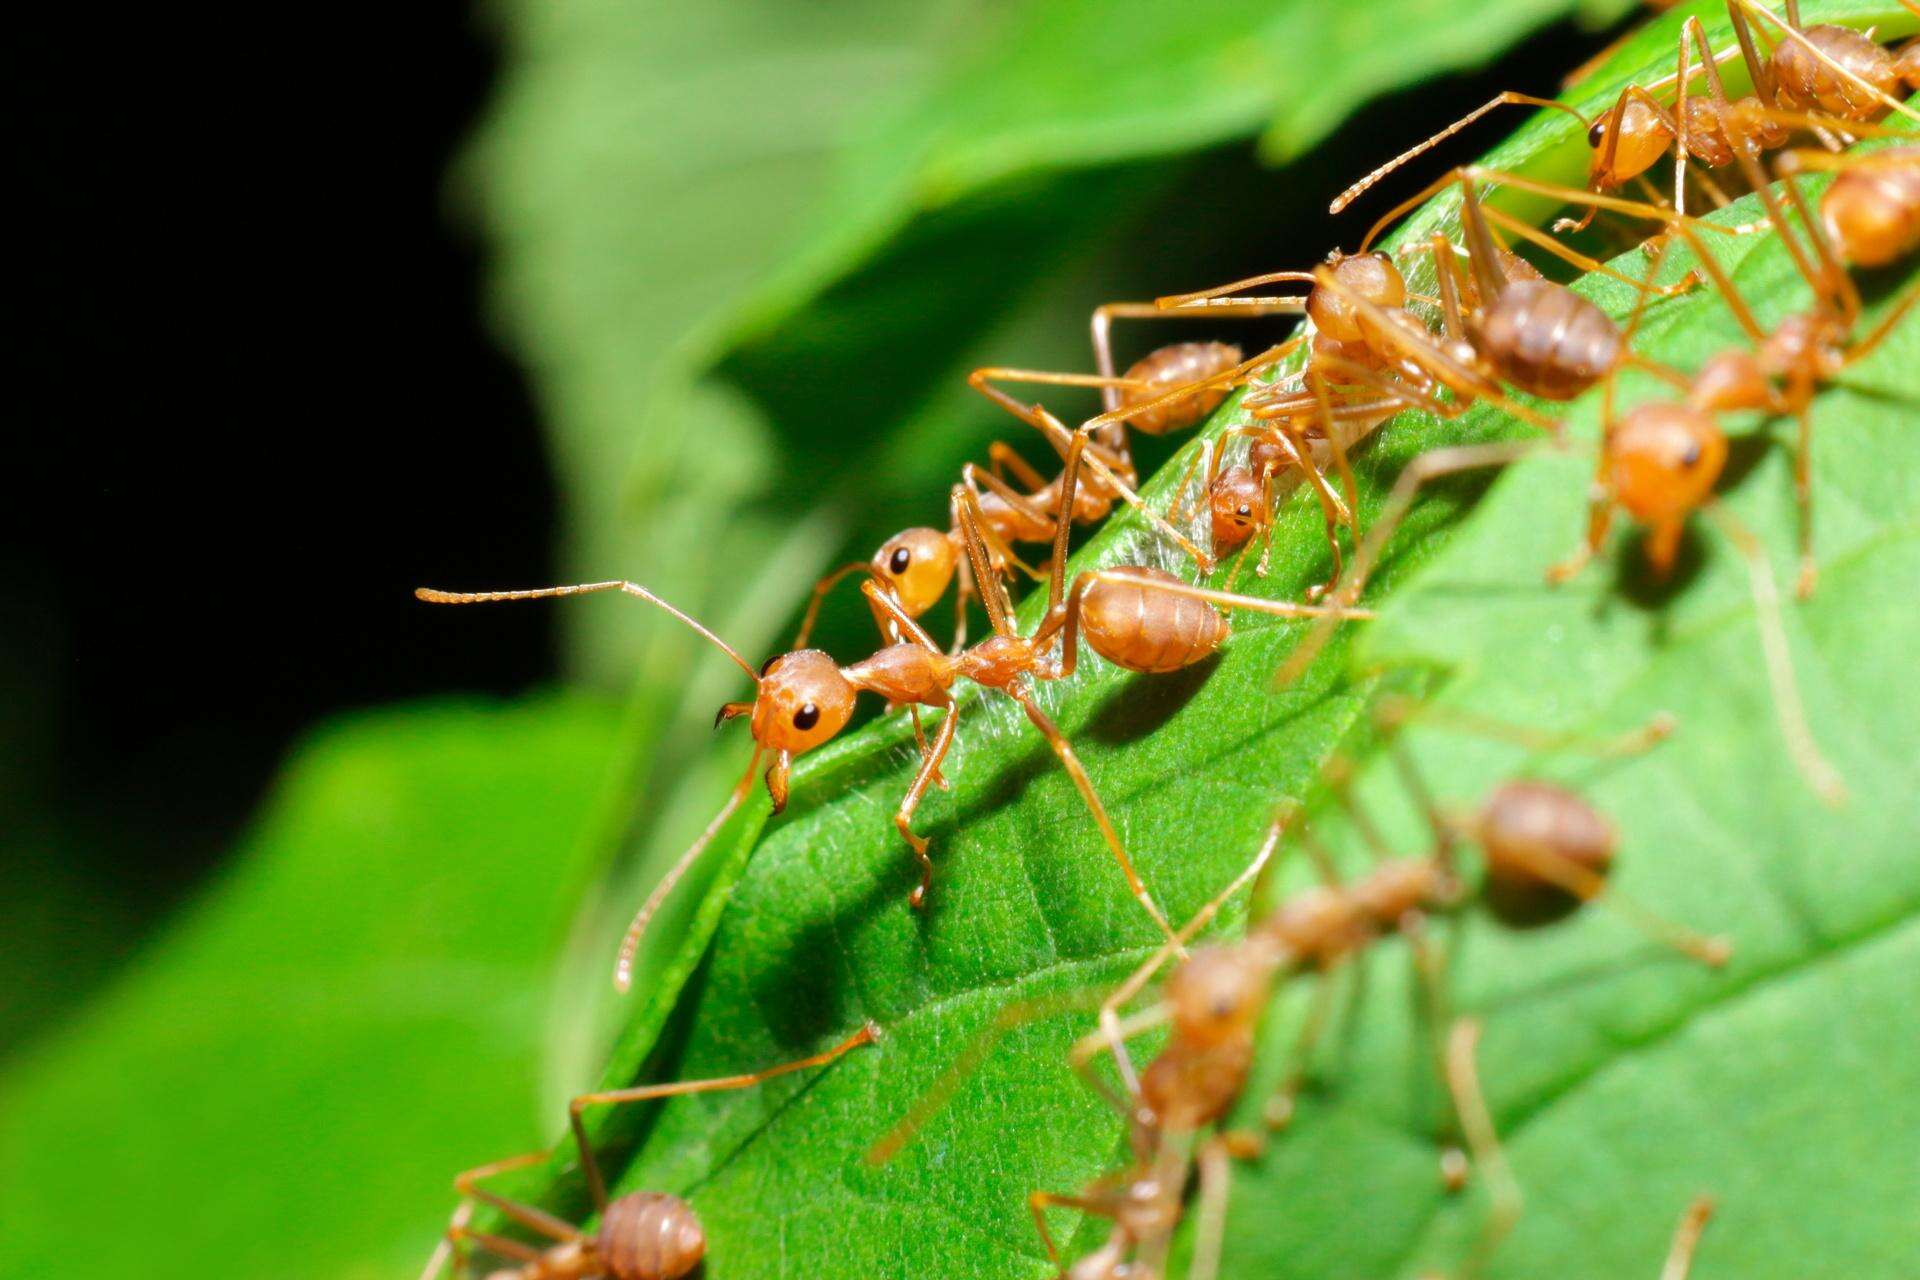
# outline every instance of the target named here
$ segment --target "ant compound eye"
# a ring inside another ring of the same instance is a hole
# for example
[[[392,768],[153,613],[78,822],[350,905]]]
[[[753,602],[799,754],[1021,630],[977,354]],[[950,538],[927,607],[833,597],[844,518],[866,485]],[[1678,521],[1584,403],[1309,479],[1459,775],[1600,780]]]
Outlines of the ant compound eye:
[[[896,575],[904,573],[911,563],[912,556],[910,550],[903,546],[895,549],[888,562],[889,571]]]
[[[1606,135],[1606,120],[1604,116],[1593,124],[1588,133],[1587,140],[1590,148],[1597,149],[1602,145]]]
[[[1700,462],[1702,455],[1702,449],[1698,441],[1690,441],[1681,455],[1680,460],[1682,466],[1689,469],[1695,466]]]
[[[812,729],[820,720],[820,710],[816,704],[809,702],[798,709],[792,717],[792,724],[795,729],[803,732]]]
[[[1237,508],[1236,514],[1243,518],[1250,517],[1251,511],[1250,505],[1243,504]]]

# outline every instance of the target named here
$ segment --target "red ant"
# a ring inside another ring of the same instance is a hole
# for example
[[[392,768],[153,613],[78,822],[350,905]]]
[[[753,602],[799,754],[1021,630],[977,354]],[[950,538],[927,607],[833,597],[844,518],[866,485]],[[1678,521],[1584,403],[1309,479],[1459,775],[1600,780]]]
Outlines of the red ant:
[[[1012,606],[983,535],[978,502],[963,485],[950,495],[994,634],[954,656],[943,652],[883,586],[871,580],[861,584],[868,601],[906,639],[887,645],[866,659],[843,668],[824,652],[807,648],[776,656],[756,673],[743,657],[703,625],[636,583],[615,581],[516,591],[451,592],[422,588],[415,595],[430,603],[461,604],[539,599],[617,590],[658,606],[725,652],[756,684],[753,699],[724,705],[716,723],[746,716],[756,745],[747,767],[722,808],[641,905],[621,944],[615,968],[615,987],[627,990],[641,937],[662,902],[750,792],[764,755],[773,756],[764,778],[776,813],[785,807],[792,759],[832,738],[850,722],[858,692],[876,693],[894,705],[948,710],[894,816],[894,824],[921,864],[921,878],[908,901],[923,906],[933,873],[928,841],[912,830],[912,815],[935,780],[959,725],[954,690],[962,679],[1014,700],[1050,746],[1078,792],[1137,899],[1165,934],[1171,933],[1071,744],[1034,699],[1028,684],[1072,675],[1083,621],[1089,643],[1105,658],[1139,672],[1169,671],[1201,660],[1230,634],[1225,617],[1210,606],[1247,609],[1289,618],[1319,616],[1324,608],[1238,596],[1187,585],[1171,575],[1147,568],[1116,568],[1081,574],[1068,593],[1063,588],[1069,523],[1057,520],[1049,581],[1049,608],[1031,636],[1018,635],[1011,620]],[[1068,455],[1060,509],[1071,509],[1086,438],[1075,436]],[[1056,638],[1064,637],[1064,652],[1057,660],[1049,656]],[[1344,606],[1342,617],[1367,616]]]
[[[1745,145],[1774,150],[1789,141],[1789,125],[1812,129],[1832,151],[1840,148],[1836,137],[1893,109],[1920,121],[1920,116],[1891,96],[1907,65],[1920,56],[1894,55],[1858,31],[1828,23],[1802,28],[1796,0],[1788,0],[1786,23],[1752,0],[1728,0],[1728,9],[1754,93],[1731,99],[1719,79],[1717,62],[1727,54],[1713,54],[1699,18],[1687,18],[1678,36],[1678,73],[1652,86],[1677,85],[1677,103],[1670,111],[1644,86],[1628,84],[1609,109],[1591,120],[1564,103],[1515,92],[1505,92],[1363,177],[1334,200],[1330,210],[1336,214],[1390,173],[1503,105],[1523,105],[1562,111],[1581,121],[1593,152],[1588,181],[1589,192],[1606,194],[1640,178],[1671,149],[1675,156],[1675,208],[1684,215],[1687,162],[1695,159],[1714,169],[1732,164],[1735,137]],[[1746,20],[1749,12],[1779,29],[1784,37],[1767,58],[1762,58]],[[1688,38],[1696,44],[1710,88],[1708,97],[1689,96]],[[1582,219],[1556,224],[1556,230],[1583,228],[1604,205],[1589,203]],[[1730,201],[1704,172],[1695,175],[1717,205]]]
[[[471,1242],[520,1265],[491,1273],[489,1280],[587,1280],[602,1276],[615,1280],[677,1280],[691,1273],[705,1256],[706,1238],[697,1213],[685,1200],[671,1194],[641,1190],[610,1198],[581,1119],[585,1106],[615,1105],[751,1087],[768,1079],[827,1064],[851,1050],[879,1039],[879,1027],[868,1021],[859,1031],[826,1051],[752,1073],[592,1093],[576,1097],[570,1105],[571,1125],[599,1226],[589,1233],[539,1208],[509,1199],[479,1185],[484,1179],[550,1160],[548,1153],[536,1152],[492,1162],[457,1175],[454,1185],[463,1202],[420,1279],[433,1280],[451,1249],[459,1276],[468,1273],[466,1246]],[[470,1212],[475,1202],[490,1206],[512,1221],[554,1242],[543,1248],[470,1228]]]
[[[1373,870],[1359,880],[1342,884],[1327,850],[1302,826],[1300,834],[1325,883],[1287,900],[1249,927],[1244,940],[1198,948],[1175,969],[1156,1004],[1123,1017],[1121,1012],[1196,933],[1207,926],[1235,895],[1262,876],[1286,826],[1286,814],[1275,819],[1253,861],[1164,946],[1105,999],[1098,1029],[1079,1040],[1069,1058],[1074,1070],[1129,1123],[1132,1164],[1075,1195],[1035,1192],[1029,1204],[1051,1260],[1061,1262],[1044,1214],[1051,1207],[1073,1207],[1114,1221],[1108,1242],[1064,1272],[1079,1280],[1117,1280],[1136,1274],[1158,1275],[1173,1228],[1181,1218],[1191,1169],[1200,1170],[1200,1217],[1191,1276],[1210,1279],[1217,1271],[1230,1159],[1255,1156],[1264,1144],[1257,1134],[1221,1130],[1195,1144],[1185,1139],[1218,1124],[1242,1096],[1253,1057],[1255,1033],[1277,980],[1329,972],[1388,933],[1399,933],[1411,946],[1436,1034],[1448,1023],[1443,964],[1425,939],[1427,916],[1455,911],[1477,897],[1497,922],[1525,929],[1558,921],[1588,902],[1609,902],[1656,940],[1710,966],[1725,963],[1729,947],[1656,917],[1607,888],[1616,843],[1610,825],[1574,792],[1531,779],[1505,783],[1470,815],[1441,812],[1395,738],[1392,757],[1431,831],[1433,848],[1422,856],[1394,857],[1350,794],[1346,768],[1329,766],[1331,789],[1376,858]],[[1519,1205],[1471,1065],[1478,1024],[1462,1018],[1436,1048],[1462,1130],[1496,1190],[1496,1209],[1476,1261],[1508,1231]],[[875,1164],[896,1155],[1010,1027],[1053,1010],[1052,1001],[1010,1006],[867,1156]],[[1270,1126],[1284,1125],[1327,1012],[1318,995],[1295,1048],[1295,1065],[1267,1110]],[[1671,730],[1664,716],[1642,730],[1591,748],[1609,755],[1645,750]],[[1574,741],[1467,716],[1460,723],[1538,746],[1572,746]],[[1164,1026],[1170,1036],[1144,1071],[1135,1069],[1125,1041]],[[1476,844],[1485,857],[1484,881],[1470,890],[1455,856],[1462,843]],[[1121,1086],[1117,1093],[1090,1070],[1100,1052],[1112,1053]],[[1413,713],[1399,701],[1383,703],[1376,714],[1391,734]],[[1462,1177],[1457,1153],[1442,1166]]]

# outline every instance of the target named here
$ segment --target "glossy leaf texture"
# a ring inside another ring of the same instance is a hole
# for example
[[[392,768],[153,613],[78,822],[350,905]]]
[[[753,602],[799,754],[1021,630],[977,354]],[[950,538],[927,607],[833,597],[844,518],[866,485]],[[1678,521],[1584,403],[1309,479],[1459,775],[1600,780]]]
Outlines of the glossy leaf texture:
[[[798,589],[837,557],[865,553],[896,528],[937,518],[943,486],[995,436],[1021,431],[961,386],[969,366],[1008,357],[1041,367],[1085,368],[1087,309],[1107,296],[1212,277],[1226,247],[1283,234],[1293,183],[1257,172],[1238,152],[1257,134],[1269,159],[1299,157],[1366,101],[1444,69],[1483,63],[1525,34],[1575,14],[1600,22],[1624,12],[1620,1],[1500,0],[1466,10],[1393,0],[1333,8],[1306,0],[1215,0],[1174,7],[1152,0],[790,6],[735,0],[668,11],[600,0],[556,10],[536,0],[498,8],[510,56],[502,93],[461,175],[458,194],[479,213],[498,257],[494,307],[553,425],[558,475],[569,497],[568,572],[639,579],[698,613],[745,650],[769,649],[792,620]],[[627,608],[567,609],[573,670],[607,688],[631,681],[633,708],[623,768],[633,804],[611,806],[602,824],[609,883],[580,927],[572,1025],[604,1023],[598,958],[635,900],[724,795],[734,761],[682,750],[727,692],[687,637]],[[830,610],[823,636],[838,646],[864,633],[853,610]],[[601,1044],[589,1033],[564,1049],[566,1074],[590,1071]]]
[[[1735,941],[1736,963],[1713,975],[1664,958],[1617,921],[1593,918],[1512,940],[1474,922],[1461,927],[1458,1004],[1488,1022],[1482,1072],[1533,1208],[1496,1262],[1496,1274],[1652,1275],[1687,1197],[1711,1191],[1724,1207],[1709,1239],[1732,1275],[1800,1275],[1799,1240],[1869,1274],[1905,1256],[1913,1156],[1888,1139],[1912,1127],[1911,1016],[1900,1011],[1898,974],[1913,961],[1915,716],[1897,663],[1917,638],[1899,603],[1915,574],[1914,333],[1911,324],[1816,402],[1823,594],[1790,612],[1795,661],[1816,732],[1854,788],[1845,810],[1819,806],[1784,759],[1738,559],[1704,527],[1680,579],[1662,588],[1612,552],[1574,585],[1551,591],[1540,575],[1578,536],[1587,462],[1545,459],[1437,489],[1417,506],[1369,591],[1389,612],[1374,629],[1343,635],[1295,688],[1275,694],[1268,679],[1301,628],[1243,619],[1219,661],[1177,677],[1134,677],[1100,665],[1042,697],[1081,752],[1150,884],[1173,916],[1187,914],[1244,864],[1281,799],[1316,800],[1318,771],[1336,746],[1372,759],[1361,717],[1378,668],[1410,672],[1451,703],[1563,731],[1621,732],[1663,709],[1683,726],[1674,741],[1641,761],[1532,758],[1421,734],[1440,791],[1464,805],[1516,768],[1576,781],[1622,825],[1624,893]],[[817,753],[796,770],[793,807],[762,839],[763,801],[713,856],[725,865],[682,954],[630,1026],[609,1080],[712,1075],[794,1057],[875,1018],[888,1037],[812,1080],[680,1103],[602,1126],[610,1151],[640,1143],[621,1183],[688,1193],[708,1224],[716,1273],[772,1276],[832,1264],[857,1273],[1044,1274],[1023,1202],[1030,1189],[1071,1190],[1120,1160],[1119,1122],[1064,1070],[1064,1047],[1087,1019],[1043,1019],[1009,1036],[905,1154],[876,1169],[861,1154],[1009,1002],[1113,984],[1154,938],[1053,757],[1012,707],[991,695],[965,708],[951,792],[921,810],[940,870],[929,909],[907,909],[912,864],[887,819],[912,770],[906,727],[886,723]],[[1407,1275],[1459,1265],[1484,1206],[1442,1196],[1435,1168],[1439,1099],[1409,1012],[1403,964],[1376,962],[1324,1090],[1236,1182],[1228,1274]],[[1726,502],[1767,544],[1786,582],[1794,520],[1780,423],[1741,422]],[[1436,445],[1515,436],[1511,420],[1478,410],[1453,423],[1397,418],[1358,462],[1370,505],[1410,458]],[[1743,339],[1716,298],[1701,290],[1653,308],[1638,346],[1684,369]],[[1741,289],[1769,324],[1807,301],[1776,239],[1757,235],[1728,251]],[[1487,162],[1577,181],[1580,129],[1553,115],[1530,123]],[[1261,593],[1295,598],[1326,569],[1316,513],[1292,505]],[[1576,100],[1600,104],[1627,78],[1670,66],[1676,14],[1625,47]],[[1075,564],[1179,563],[1122,514]],[[1301,994],[1290,991],[1268,1023],[1277,1045],[1298,1025]],[[1404,238],[1451,223],[1444,200],[1415,217]],[[1621,316],[1626,293],[1602,279],[1580,287]],[[1577,434],[1594,435],[1597,396],[1569,411]],[[1147,491],[1164,508],[1182,454]],[[1456,537],[1450,529],[1490,481],[1493,494]],[[1908,276],[1870,281],[1880,303]]]

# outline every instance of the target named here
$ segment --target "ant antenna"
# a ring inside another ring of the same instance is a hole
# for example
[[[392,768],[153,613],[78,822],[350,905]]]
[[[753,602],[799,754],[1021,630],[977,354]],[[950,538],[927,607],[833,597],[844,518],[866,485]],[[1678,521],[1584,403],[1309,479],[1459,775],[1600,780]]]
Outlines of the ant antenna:
[[[1508,91],[1502,93],[1434,135],[1381,165],[1351,185],[1330,203],[1329,212],[1337,215],[1361,195],[1403,165],[1460,132],[1501,105],[1525,105],[1562,111],[1578,120],[1584,129],[1591,129],[1592,123],[1582,113],[1564,103],[1521,93]]]
[[[1823,802],[1837,808],[1847,800],[1847,787],[1836,769],[1822,755],[1809,726],[1793,670],[1782,619],[1778,589],[1764,550],[1753,533],[1717,500],[1706,505],[1705,510],[1740,553],[1745,562],[1759,626],[1762,647],[1781,732],[1798,769]]]
[[[754,668],[734,649],[697,620],[638,584],[621,580],[533,589],[483,592],[451,592],[425,587],[417,588],[414,594],[424,602],[440,604],[467,604],[554,598],[617,590],[652,603],[679,620],[723,651],[757,684],[759,677]]]
[[[634,963],[640,942],[651,919],[687,870],[691,867],[750,792],[764,749],[756,745],[746,769],[725,803],[692,844],[658,883],[632,919],[622,939],[617,956],[613,979],[616,990],[624,994],[631,986]]]

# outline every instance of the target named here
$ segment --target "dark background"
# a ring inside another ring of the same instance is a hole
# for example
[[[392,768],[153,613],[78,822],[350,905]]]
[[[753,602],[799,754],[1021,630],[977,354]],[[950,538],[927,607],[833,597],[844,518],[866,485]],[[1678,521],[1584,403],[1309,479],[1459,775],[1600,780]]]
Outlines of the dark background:
[[[86,57],[63,54],[26,125],[45,174],[40,237],[17,243],[40,317],[24,377],[45,394],[21,396],[0,591],[0,677],[11,691],[0,741],[0,811],[19,928],[72,932],[59,990],[95,982],[207,874],[256,806],[290,740],[319,716],[447,690],[513,691],[556,676],[555,610],[503,610],[483,646],[450,644],[409,592],[420,582],[552,582],[556,499],[526,378],[488,333],[476,219],[448,190],[446,171],[487,99],[496,50],[467,5],[414,3],[382,10],[378,29],[256,10],[170,15]],[[1507,87],[1551,91],[1538,69],[1576,66],[1609,37],[1561,25],[1526,43],[1484,73],[1431,86],[1369,107],[1299,167],[1261,170],[1246,147],[1208,158],[1214,179],[1244,188],[1264,233],[1213,246],[1208,281],[1313,259],[1364,225],[1325,217],[1325,202],[1361,169]],[[0,1043],[47,1016],[46,1007],[0,1010]],[[1433,157],[1405,189],[1492,140],[1482,135]],[[71,30],[58,47],[89,49],[98,32]]]

